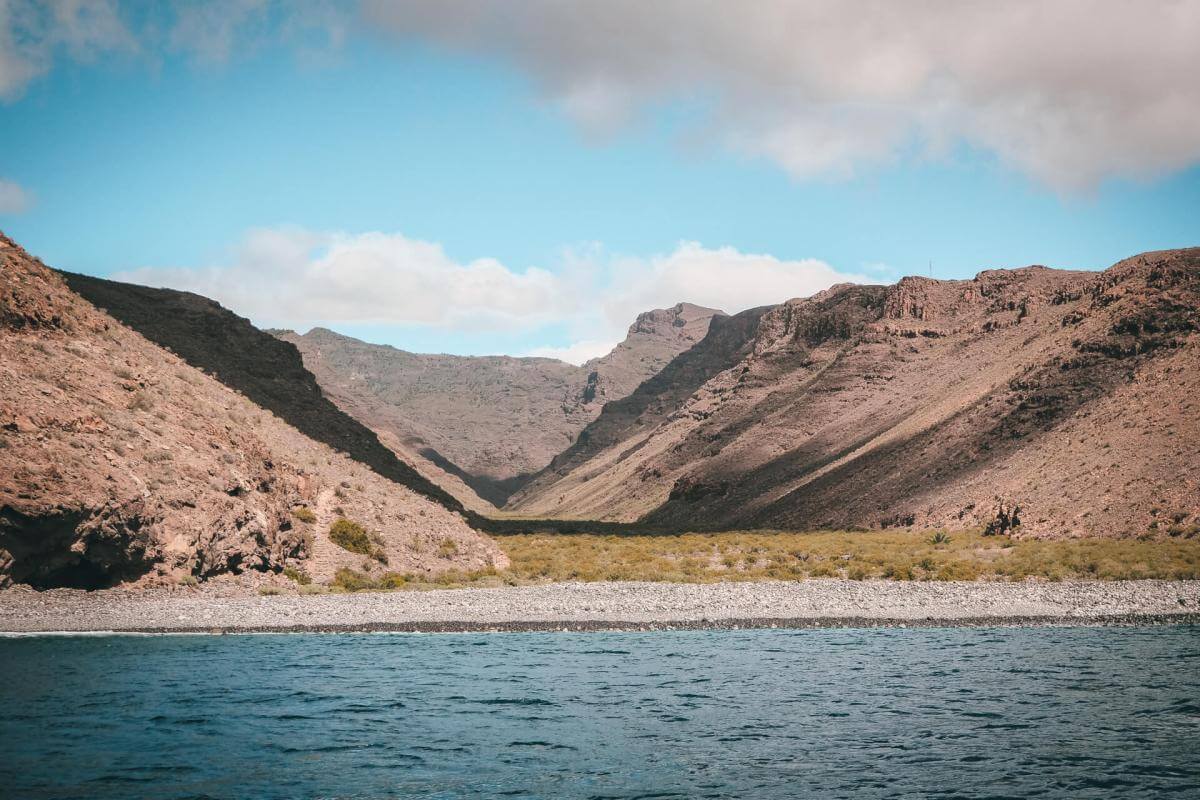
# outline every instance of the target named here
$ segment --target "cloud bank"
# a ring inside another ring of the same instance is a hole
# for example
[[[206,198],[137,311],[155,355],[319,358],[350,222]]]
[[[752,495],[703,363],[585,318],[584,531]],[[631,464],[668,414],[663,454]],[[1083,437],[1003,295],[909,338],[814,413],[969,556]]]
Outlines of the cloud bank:
[[[713,0],[612,0],[584,4],[541,0],[366,0],[366,13],[374,23],[400,37],[435,41],[453,49],[506,60],[531,75],[542,92],[587,129],[603,132],[662,102],[692,102],[708,109],[705,133],[728,147],[772,160],[799,178],[841,176],[903,156],[937,156],[961,142],[995,154],[1004,162],[1060,190],[1084,190],[1109,177],[1151,178],[1200,161],[1200,3],[1183,0],[1012,0],[1003,3],[966,0],[821,0],[732,3]]]
[[[456,263],[439,245],[392,233],[372,232],[352,235],[290,228],[252,230],[222,264],[201,268],[146,267],[113,275],[118,280],[191,291],[210,297],[265,327],[308,328],[319,325],[334,327],[362,324],[431,329],[477,335],[485,342],[487,333],[536,333],[554,329],[567,331],[569,345],[541,347],[521,354],[543,355],[579,363],[608,351],[620,340],[638,313],[685,301],[733,312],[814,293],[835,283],[867,280],[863,275],[844,273],[817,259],[789,260],[684,242],[667,254],[645,258],[609,256],[598,246],[566,253],[555,271],[537,268],[514,270],[492,258]]]
[[[354,33],[433,43],[471,55],[502,60],[527,73],[541,92],[590,134],[611,135],[637,115],[671,103],[704,110],[688,137],[771,161],[800,179],[842,177],[904,158],[939,157],[963,142],[1060,191],[1087,190],[1108,177],[1153,178],[1200,162],[1200,3],[1193,0],[911,0],[763,0],[747,4],[711,0],[606,0],[599,2],[476,0],[171,0],[150,4],[112,0],[0,0],[0,101],[13,101],[60,57],[87,62],[119,53],[153,64],[171,52],[216,65],[276,42],[309,53],[339,48]]]

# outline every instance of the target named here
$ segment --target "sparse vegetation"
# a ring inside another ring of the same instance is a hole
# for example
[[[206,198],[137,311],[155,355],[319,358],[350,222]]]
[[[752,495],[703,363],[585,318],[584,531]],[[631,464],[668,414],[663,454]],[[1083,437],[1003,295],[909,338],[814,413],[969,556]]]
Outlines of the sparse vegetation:
[[[292,516],[298,520],[310,524],[315,523],[317,518],[315,513],[309,508],[305,506],[301,506],[292,510]]]
[[[310,575],[304,571],[294,566],[288,565],[283,570],[284,576],[290,579],[299,585],[305,586],[312,583],[312,579]]]
[[[456,543],[453,539],[445,538],[440,543],[438,549],[438,555],[442,558],[451,558],[458,553],[458,548]]]
[[[388,572],[377,578],[349,568],[341,568],[336,572],[333,580],[330,585],[331,589],[349,592],[371,590],[378,591],[402,588],[407,582],[406,576],[392,572]]]
[[[1149,540],[1136,538],[1118,539],[1020,540],[968,531],[953,534],[885,530],[870,532],[741,532],[670,535],[578,535],[522,534],[495,537],[513,564],[503,576],[511,582],[640,580],[694,582],[835,577],[855,579],[943,580],[1184,579],[1200,579],[1200,538],[1162,536]]]
[[[376,578],[366,573],[347,568],[338,569],[330,585],[331,590],[344,592],[373,591],[388,591],[400,589],[420,590],[424,589],[447,588],[485,584],[490,585],[501,585],[515,581],[502,579],[494,568],[489,567],[484,569],[464,572],[455,570],[447,571],[431,577],[388,572]]]
[[[336,520],[331,526],[329,532],[330,541],[348,551],[368,556],[384,564],[389,562],[383,548],[384,542],[378,534],[371,534],[361,525],[343,517]]]

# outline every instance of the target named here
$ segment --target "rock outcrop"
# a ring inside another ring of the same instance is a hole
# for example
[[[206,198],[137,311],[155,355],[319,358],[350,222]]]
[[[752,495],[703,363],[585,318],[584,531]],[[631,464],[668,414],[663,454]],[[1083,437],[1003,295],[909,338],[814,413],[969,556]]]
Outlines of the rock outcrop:
[[[969,282],[910,277],[891,287],[841,286],[761,312],[737,349],[738,358],[699,383],[674,377],[682,365],[715,351],[722,325],[628,398],[636,407],[613,404],[509,505],[516,513],[632,521],[666,529],[879,527],[893,525],[984,527],[1018,505],[1021,535],[1132,535],[1197,519],[1200,498],[1200,249],[1146,253],[1101,272],[1068,272],[1039,267],[985,271]]]
[[[504,564],[504,558],[492,542],[471,529],[462,515],[301,433],[296,427],[114,319],[72,291],[63,279],[0,234],[0,586],[15,582],[40,587],[96,588],[127,582],[172,582],[254,571],[275,573],[290,565],[326,580],[338,566],[363,567],[363,557],[338,549],[327,540],[328,523],[341,515],[358,522],[376,534],[390,571],[427,573]],[[381,572],[382,559],[369,567]]]

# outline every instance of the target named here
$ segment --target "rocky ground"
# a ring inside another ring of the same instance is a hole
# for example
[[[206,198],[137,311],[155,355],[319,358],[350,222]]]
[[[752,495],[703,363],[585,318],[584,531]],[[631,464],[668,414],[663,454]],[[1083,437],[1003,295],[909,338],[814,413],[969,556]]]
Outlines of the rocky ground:
[[[518,587],[314,595],[247,596],[245,587],[213,582],[201,588],[84,592],[70,589],[36,592],[22,587],[0,591],[0,632],[89,631],[157,632],[587,630],[762,627],[1096,624],[1151,624],[1167,622],[1200,623],[1200,581],[1156,581],[1019,583],[808,580],[801,582],[682,584],[618,582],[604,583],[563,583]]]

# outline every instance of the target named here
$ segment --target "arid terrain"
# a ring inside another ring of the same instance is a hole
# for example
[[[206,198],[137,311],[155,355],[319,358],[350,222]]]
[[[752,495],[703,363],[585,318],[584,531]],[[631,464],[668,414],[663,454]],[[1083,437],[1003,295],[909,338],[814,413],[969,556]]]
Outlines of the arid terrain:
[[[193,582],[228,573],[293,571],[324,581],[345,565],[369,572],[394,570],[436,573],[446,569],[503,566],[506,558],[491,540],[473,530],[459,513],[436,500],[436,488],[397,482],[416,473],[397,471],[397,481],[300,431],[281,417],[107,315],[70,290],[65,281],[4,236],[0,239],[0,585],[23,583],[40,588]],[[334,545],[327,532],[340,518],[359,524],[371,539],[371,558]]]
[[[670,308],[641,313],[630,327],[626,339],[606,355],[579,366],[548,358],[480,357],[417,354],[382,345],[373,345],[317,327],[302,336],[290,331],[275,331],[281,340],[295,344],[326,395],[428,475],[478,511],[503,505],[510,494],[575,440],[581,430],[598,415],[604,405],[627,395],[706,335],[712,317],[724,316],[718,311],[683,303]]]
[[[894,286],[839,285],[813,296],[730,315],[687,304],[641,314],[616,350],[581,367],[550,360],[417,355],[316,329],[305,335],[264,331],[207,298],[50,270],[6,237],[0,242],[0,582],[38,588],[175,585],[234,578],[236,591],[336,591],[554,580],[668,579],[689,581],[835,578],[1038,580],[1196,577],[1200,508],[1200,249],[1146,253],[1097,273],[1031,268],[987,271],[962,282],[907,277]],[[1116,538],[1114,545],[1037,545],[1033,540]],[[678,537],[678,533],[726,530],[728,541]],[[792,541],[801,531],[846,531]]]
[[[508,508],[519,514],[633,521],[672,530],[752,528],[812,529],[901,527],[1010,528],[1016,520],[1024,536],[1126,536],[1195,530],[1200,510],[1200,248],[1142,254],[1100,272],[1068,272],[1039,267],[981,272],[974,280],[950,281],[910,277],[893,286],[838,286],[809,298],[720,320],[707,337],[624,400],[609,405],[571,447],[511,500]]]

